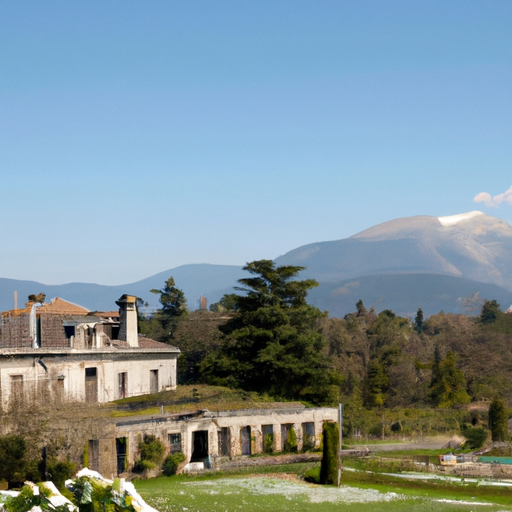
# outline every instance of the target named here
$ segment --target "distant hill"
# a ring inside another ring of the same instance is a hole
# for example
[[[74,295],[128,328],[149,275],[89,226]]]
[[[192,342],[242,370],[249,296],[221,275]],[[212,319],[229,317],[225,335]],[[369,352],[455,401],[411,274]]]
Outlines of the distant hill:
[[[389,309],[402,316],[414,317],[419,306],[426,316],[442,311],[447,312],[468,314],[468,312],[460,308],[458,298],[463,299],[478,292],[478,298],[483,299],[495,299],[506,309],[512,302],[512,292],[494,284],[482,283],[461,278],[436,274],[385,274],[374,276],[367,276],[329,283],[324,282],[310,292],[308,301],[322,310],[328,310],[331,317],[341,317],[350,312],[355,312],[355,305],[358,300],[362,299],[367,309],[373,306],[377,312]]]
[[[512,228],[506,221],[477,212],[446,217],[417,216],[394,220],[378,225],[346,239],[311,244],[297,248],[276,259],[276,263],[300,265],[308,268],[303,274],[323,282],[331,282],[368,275],[417,273],[449,275],[486,283],[492,283],[512,291]]]
[[[308,244],[293,250],[276,259],[277,264],[293,264],[307,267],[301,276],[315,278],[321,285],[310,293],[310,301],[333,316],[342,316],[354,310],[355,303],[361,297],[368,307],[374,305],[377,311],[390,308],[397,313],[411,315],[421,306],[427,315],[440,311],[459,312],[457,299],[479,292],[480,297],[498,300],[505,308],[512,304],[512,228],[506,221],[478,212],[445,217],[417,216],[393,220],[373,227],[346,239]],[[245,275],[240,266],[195,264],[177,267],[130,284],[115,286],[108,286],[86,283],[72,283],[61,285],[46,285],[36,282],[0,278],[0,310],[13,309],[13,291],[18,290],[18,305],[21,307],[29,294],[44,292],[48,298],[58,296],[93,310],[110,310],[115,308],[115,301],[124,293],[134,294],[148,302],[152,308],[158,307],[158,297],[148,291],[153,288],[160,289],[169,276],[173,276],[178,287],[184,290],[190,309],[194,309],[201,294],[207,297],[209,304],[218,301],[223,294],[232,292],[237,280]]]
[[[116,286],[109,286],[87,283],[72,283],[60,285],[47,285],[33,281],[28,281],[0,278],[0,311],[13,309],[14,305],[13,298],[14,290],[18,291],[18,307],[22,306],[30,294],[43,292],[47,295],[47,299],[58,296],[92,310],[102,310],[106,311],[116,309],[115,301],[124,293],[135,295],[149,303],[150,307],[159,307],[158,296],[149,292],[153,289],[161,289],[172,274],[178,287],[182,288],[185,292],[190,309],[195,309],[197,301],[201,294],[207,297],[210,303],[218,301],[224,293],[230,292],[244,273],[240,267],[224,265],[194,264],[185,265],[159,273],[137,282]]]

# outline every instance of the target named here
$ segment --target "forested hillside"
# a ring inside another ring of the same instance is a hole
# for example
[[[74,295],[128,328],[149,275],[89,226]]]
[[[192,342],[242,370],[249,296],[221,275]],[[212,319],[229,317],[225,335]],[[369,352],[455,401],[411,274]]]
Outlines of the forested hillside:
[[[420,307],[414,321],[397,315],[389,309],[376,314],[371,307],[368,311],[362,300],[354,305],[354,311],[343,318],[332,318],[305,303],[306,294],[315,284],[313,280],[297,281],[291,279],[300,271],[300,267],[277,267],[267,259],[247,265],[256,276],[239,282],[252,287],[247,295],[228,295],[210,311],[198,311],[180,315],[172,321],[173,329],[159,338],[180,347],[182,354],[180,361],[180,381],[184,383],[205,382],[227,385],[270,394],[277,398],[310,399],[318,403],[326,403],[334,400],[359,401],[368,408],[419,407],[456,408],[472,401],[486,401],[500,395],[512,405],[512,314],[504,313],[496,301],[480,301],[477,294],[460,303],[469,315],[437,313],[425,319]],[[149,335],[158,336],[158,329],[151,330],[151,324],[159,325],[158,313],[154,319],[141,323]],[[312,392],[313,382],[320,387]]]
[[[363,304],[359,304],[359,309],[343,318],[324,318],[318,321],[318,328],[325,338],[325,352],[332,366],[341,379],[341,394],[346,399],[357,394],[368,407],[455,406],[471,401],[492,399],[495,395],[503,395],[508,403],[512,403],[512,316],[499,311],[496,321],[486,324],[478,317],[440,313],[426,318],[419,333],[409,319],[402,318],[387,310],[377,315],[371,310],[366,312]],[[200,382],[202,378],[199,367],[201,361],[209,353],[215,353],[221,343],[222,332],[217,328],[230,318],[228,314],[196,310],[181,322],[176,330],[173,341],[182,351],[180,363],[180,379],[182,383]],[[441,386],[447,390],[444,398],[437,397],[436,390]],[[463,389],[467,394],[459,393]]]

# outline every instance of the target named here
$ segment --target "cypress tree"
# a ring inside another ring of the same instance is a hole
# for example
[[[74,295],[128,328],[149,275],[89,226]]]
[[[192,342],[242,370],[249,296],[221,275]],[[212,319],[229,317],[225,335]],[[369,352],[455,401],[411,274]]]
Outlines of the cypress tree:
[[[489,409],[489,428],[491,431],[493,442],[507,441],[509,437],[508,432],[508,416],[503,399],[496,397],[491,403]]]
[[[323,455],[321,463],[320,476],[320,484],[329,484],[333,485],[337,483],[337,453],[339,441],[339,432],[337,423],[328,422],[324,422],[323,429]]]
[[[423,332],[423,327],[424,315],[422,309],[420,308],[422,307],[418,308],[417,313],[415,319],[414,327],[415,331],[419,334]]]

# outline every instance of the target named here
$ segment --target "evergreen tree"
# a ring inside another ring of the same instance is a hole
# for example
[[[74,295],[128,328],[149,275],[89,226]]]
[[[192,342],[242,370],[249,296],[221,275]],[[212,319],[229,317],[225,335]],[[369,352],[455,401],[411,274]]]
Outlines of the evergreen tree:
[[[491,431],[493,442],[507,441],[509,439],[508,428],[508,416],[503,399],[501,398],[494,398],[489,407],[489,428]]]
[[[357,313],[356,316],[359,317],[364,317],[367,313],[367,311],[365,307],[362,299],[361,300],[360,298],[356,304]]]
[[[500,304],[498,304],[496,300],[491,300],[493,301],[486,300],[482,308],[480,318],[482,324],[490,324],[495,322],[497,318],[500,311]]]
[[[321,463],[320,476],[320,484],[329,484],[333,485],[337,483],[337,452],[339,444],[339,431],[337,423],[329,422],[324,422],[323,429],[323,455]]]
[[[470,398],[466,391],[466,383],[464,373],[456,367],[456,354],[450,350],[447,354],[445,359],[441,360],[437,349],[432,369],[432,375],[430,387],[430,396],[433,404],[439,407],[449,407],[470,402]]]
[[[423,332],[423,325],[424,317],[423,312],[421,307],[417,309],[417,313],[415,319],[414,327],[415,331],[419,334]]]
[[[324,339],[317,326],[317,321],[325,315],[316,308],[307,304],[306,297],[309,290],[318,284],[313,280],[292,280],[303,268],[289,265],[276,267],[272,260],[260,260],[249,263],[243,268],[253,276],[238,280],[243,286],[235,288],[245,294],[234,296],[236,315],[219,328],[225,336],[219,351],[206,357],[201,366],[203,379],[210,383],[226,385],[267,393],[284,398],[310,400],[316,402],[326,402],[331,401],[337,379],[324,350]]]
[[[209,308],[209,311],[222,313],[227,312],[232,312],[236,311],[236,300],[237,294],[225,294],[219,301],[219,302],[211,304]]]
[[[155,289],[151,289],[150,292],[155,294],[160,295],[159,301],[162,305],[162,314],[169,318],[179,317],[187,313],[187,301],[183,291],[176,287],[174,278],[171,276],[165,283],[164,289],[159,290]]]
[[[161,290],[151,289],[150,292],[155,294],[160,295],[159,302],[163,307],[155,313],[152,318],[146,319],[140,322],[140,327],[141,333],[154,338],[160,341],[167,342],[171,341],[179,321],[188,314],[187,303],[184,293],[181,289],[177,288],[173,277],[172,276],[165,282],[165,286]]]
[[[366,401],[368,406],[373,407],[382,407],[385,405],[386,397],[386,392],[389,386],[389,380],[384,367],[380,361],[375,358],[370,361],[366,383]]]

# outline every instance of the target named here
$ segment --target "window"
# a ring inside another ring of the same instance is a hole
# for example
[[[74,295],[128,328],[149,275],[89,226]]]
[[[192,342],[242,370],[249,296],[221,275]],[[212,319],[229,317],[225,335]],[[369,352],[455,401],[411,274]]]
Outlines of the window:
[[[181,452],[182,448],[181,433],[172,433],[168,435],[168,439],[170,447],[170,453]]]
[[[230,451],[231,446],[230,439],[230,429],[227,427],[222,427],[218,432],[218,446],[219,456],[230,456]]]
[[[73,325],[64,325],[64,328],[65,334],[68,339],[75,335],[75,326]]]
[[[274,450],[274,443],[273,424],[267,425],[262,425],[263,451],[263,452],[268,453],[272,453]]]
[[[316,444],[314,422],[306,422],[302,423],[303,439],[303,451],[314,450]]]
[[[118,374],[118,398],[125,398],[127,395],[127,372],[123,372]]]
[[[15,401],[21,401],[23,397],[23,376],[21,375],[11,375],[11,387],[12,399]]]
[[[150,393],[157,393],[159,389],[158,380],[158,370],[150,370]]]
[[[91,403],[96,403],[98,400],[97,370],[95,367],[94,367],[89,368],[85,368],[85,394],[86,402]]]

